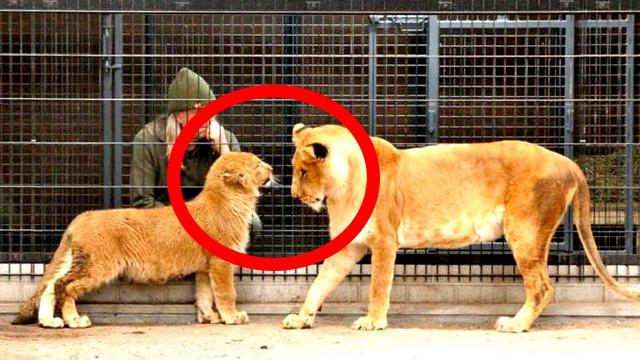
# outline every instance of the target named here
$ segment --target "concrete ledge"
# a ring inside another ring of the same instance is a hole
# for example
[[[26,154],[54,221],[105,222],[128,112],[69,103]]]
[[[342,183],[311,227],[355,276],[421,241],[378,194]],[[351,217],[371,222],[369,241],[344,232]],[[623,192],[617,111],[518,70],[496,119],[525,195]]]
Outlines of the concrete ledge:
[[[116,324],[135,323],[160,324],[195,323],[195,309],[193,305],[181,304],[82,304],[78,306],[79,313],[88,314],[96,324]],[[485,319],[500,316],[512,316],[518,311],[522,304],[509,303],[499,304],[465,305],[442,303],[432,303],[419,306],[404,304],[391,304],[389,316],[422,316],[433,317],[433,321],[438,322],[443,320],[455,322],[455,317],[477,317]],[[541,316],[546,317],[629,317],[640,318],[640,304],[626,303],[611,304],[595,303],[564,303],[550,305]],[[283,316],[287,314],[297,312],[301,305],[300,303],[270,304],[244,303],[239,305],[240,309],[248,312],[250,316],[278,315]],[[333,303],[324,305],[320,315],[346,315],[356,317],[366,313],[367,304],[363,303]],[[11,320],[19,308],[19,303],[0,303],[0,320]]]
[[[524,301],[525,293],[522,283],[471,283],[419,282],[408,280],[395,280],[391,294],[391,302],[398,304],[420,304],[428,302],[462,304],[487,304],[520,303]],[[179,281],[163,285],[145,285],[122,283],[111,284],[83,298],[80,302],[88,303],[165,304],[187,304],[195,302],[193,282]],[[293,303],[303,301],[310,286],[310,282],[264,280],[257,280],[236,282],[238,301],[242,303]],[[631,301],[614,293],[599,282],[589,283],[554,283],[555,292],[554,303],[590,302],[619,303]],[[370,284],[368,279],[351,279],[343,282],[327,300],[328,303],[364,303],[368,301]],[[34,293],[36,284],[34,281],[16,281],[0,282],[0,302],[17,302],[24,301]],[[623,285],[631,290],[640,291],[640,283],[628,283]]]

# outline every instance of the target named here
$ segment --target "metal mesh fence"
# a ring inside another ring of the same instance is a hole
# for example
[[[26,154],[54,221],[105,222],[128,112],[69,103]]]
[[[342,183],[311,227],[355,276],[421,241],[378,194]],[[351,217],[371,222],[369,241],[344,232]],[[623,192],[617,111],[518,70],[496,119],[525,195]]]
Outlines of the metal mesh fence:
[[[607,264],[626,266],[613,268],[619,278],[637,278],[639,238],[640,167],[639,74],[640,15],[631,2],[511,1],[441,1],[401,4],[379,1],[199,2],[140,2],[16,1],[0,6],[0,187],[1,193],[0,272],[33,274],[49,259],[70,219],[84,210],[131,205],[131,167],[135,133],[167,112],[167,88],[180,68],[186,66],[203,76],[217,96],[251,85],[267,83],[283,83],[305,87],[333,98],[352,112],[371,133],[386,138],[400,148],[457,142],[481,142],[514,138],[534,142],[574,158],[587,174],[592,190],[592,222],[598,244]],[[267,100],[237,105],[219,115],[223,125],[234,134],[243,150],[253,152],[271,164],[284,186],[266,192],[257,210],[263,223],[262,236],[251,244],[250,253],[266,256],[284,256],[308,251],[329,241],[326,214],[316,214],[290,197],[291,125],[301,121],[311,125],[335,122],[319,110],[295,102]],[[504,241],[456,250],[403,250],[398,258],[400,276],[441,280],[514,278],[516,271]],[[590,279],[580,245],[569,221],[564,222],[554,236],[551,259],[556,279]],[[368,275],[367,257],[353,275]],[[312,275],[316,270],[307,267],[291,274]],[[144,138],[147,143],[159,142],[154,138]]]

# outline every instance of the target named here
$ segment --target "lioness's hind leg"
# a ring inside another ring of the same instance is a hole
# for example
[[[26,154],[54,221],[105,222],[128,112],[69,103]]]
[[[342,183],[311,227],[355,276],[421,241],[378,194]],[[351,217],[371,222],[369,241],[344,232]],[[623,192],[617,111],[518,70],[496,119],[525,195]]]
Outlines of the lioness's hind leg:
[[[548,276],[547,261],[548,246],[552,234],[546,233],[531,234],[515,231],[511,231],[506,235],[519,270],[523,278],[523,284],[525,288],[525,303],[514,317],[503,317],[499,318],[496,324],[497,330],[505,332],[518,332],[527,331],[548,304],[553,299],[553,288]]]
[[[526,261],[521,260],[516,262],[523,277],[523,281],[525,289],[525,303],[514,317],[500,317],[496,324],[497,331],[508,332],[520,332],[527,331],[553,298],[553,288],[548,275],[547,267],[540,262]]]
[[[531,208],[522,207],[522,200],[515,209],[507,207],[504,220],[505,234],[519,270],[523,278],[526,298],[523,306],[514,317],[500,317],[496,324],[497,330],[505,332],[518,332],[527,331],[553,298],[553,288],[548,274],[547,261],[551,239],[562,218],[566,208],[566,198],[565,194],[554,192],[554,188],[548,189],[542,188],[527,193],[534,198],[526,204],[531,204]]]

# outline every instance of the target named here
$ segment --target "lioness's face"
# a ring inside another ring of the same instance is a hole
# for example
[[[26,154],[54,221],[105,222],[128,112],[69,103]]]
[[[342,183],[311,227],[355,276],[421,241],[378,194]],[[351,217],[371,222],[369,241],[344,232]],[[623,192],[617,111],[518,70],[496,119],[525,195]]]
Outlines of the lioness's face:
[[[326,195],[325,191],[326,180],[324,176],[325,172],[324,167],[326,166],[327,148],[323,145],[315,143],[310,145],[302,145],[297,148],[292,160],[293,170],[293,176],[291,190],[292,196],[309,206],[317,212],[321,211]]]

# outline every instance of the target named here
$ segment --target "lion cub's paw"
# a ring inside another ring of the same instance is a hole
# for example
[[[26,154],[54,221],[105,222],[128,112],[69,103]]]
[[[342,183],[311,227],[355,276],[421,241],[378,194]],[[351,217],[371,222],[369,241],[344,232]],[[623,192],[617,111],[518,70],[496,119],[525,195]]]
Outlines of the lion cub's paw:
[[[244,311],[239,311],[235,313],[226,315],[222,314],[221,315],[221,319],[224,324],[229,325],[238,325],[245,324],[249,323],[249,318],[246,312]]]
[[[282,321],[283,328],[288,329],[298,329],[311,328],[313,325],[313,316],[304,316],[296,314],[290,314]]]
[[[495,325],[497,330],[501,332],[521,333],[528,330],[522,324],[511,317],[499,317]]]
[[[91,326],[92,324],[88,316],[84,315],[76,317],[67,322],[67,324],[70,328],[86,328]]]
[[[39,324],[41,327],[48,328],[63,328],[64,326],[64,322],[62,318],[58,317],[54,317],[52,318],[39,320]]]
[[[217,324],[221,322],[221,318],[218,312],[214,311],[211,311],[207,313],[206,314],[199,310],[197,310],[197,322],[201,324]]]
[[[368,316],[364,316],[366,317],[361,317],[352,324],[351,328],[355,330],[381,330],[387,328],[387,322],[386,318],[378,319],[374,319]]]

